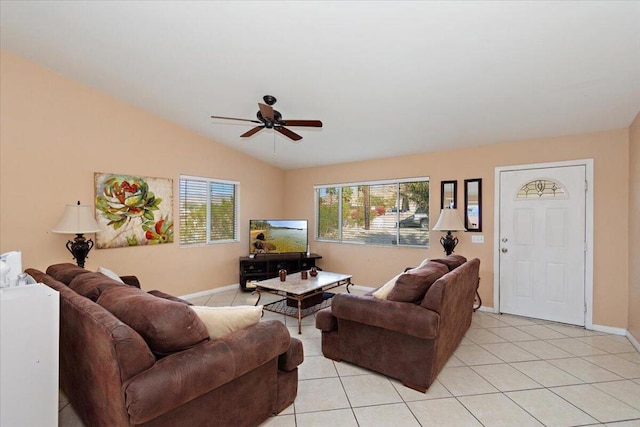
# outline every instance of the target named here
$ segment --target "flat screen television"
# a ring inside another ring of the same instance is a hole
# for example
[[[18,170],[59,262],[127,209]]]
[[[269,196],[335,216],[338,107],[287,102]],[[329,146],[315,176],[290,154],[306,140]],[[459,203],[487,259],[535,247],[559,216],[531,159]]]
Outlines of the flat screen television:
[[[294,253],[306,253],[308,245],[307,220],[250,220],[250,254],[271,254]]]

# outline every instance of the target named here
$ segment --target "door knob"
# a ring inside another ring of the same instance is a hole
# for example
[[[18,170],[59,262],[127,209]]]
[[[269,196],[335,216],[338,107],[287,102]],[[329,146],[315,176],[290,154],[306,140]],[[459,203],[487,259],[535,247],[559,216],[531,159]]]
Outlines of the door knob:
[[[508,240],[508,238],[503,238],[501,239],[503,243],[504,241],[506,243]]]
[[[507,253],[508,251],[508,249],[507,248],[503,248],[500,250],[504,253]]]

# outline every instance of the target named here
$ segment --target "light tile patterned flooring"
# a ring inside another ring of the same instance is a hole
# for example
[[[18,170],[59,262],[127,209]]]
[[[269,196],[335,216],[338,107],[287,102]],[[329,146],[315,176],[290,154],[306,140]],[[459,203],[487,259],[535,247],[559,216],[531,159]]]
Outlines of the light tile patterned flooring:
[[[322,357],[320,332],[316,329],[314,315],[303,319],[302,335],[297,334],[297,320],[265,311],[264,319],[277,319],[286,324],[292,336],[302,339],[305,355],[304,363],[299,367],[299,388],[295,403],[278,415],[264,422],[262,427],[351,426],[408,426],[568,426],[601,425],[623,427],[640,427],[640,355],[626,338],[539,320],[484,312],[475,312],[470,330],[435,382],[425,394],[404,387],[400,382],[344,362],[335,362]],[[193,304],[215,306],[255,304],[256,296],[235,290],[228,290],[213,295],[191,299]],[[60,427],[83,426],[63,395],[60,399],[59,423]],[[263,295],[261,304],[273,300]],[[351,288],[354,294],[363,291]]]

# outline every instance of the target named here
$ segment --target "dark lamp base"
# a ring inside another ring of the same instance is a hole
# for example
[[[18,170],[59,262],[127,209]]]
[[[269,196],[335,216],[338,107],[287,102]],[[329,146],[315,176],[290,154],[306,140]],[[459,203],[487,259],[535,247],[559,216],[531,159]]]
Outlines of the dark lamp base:
[[[71,240],[67,242],[66,246],[69,251],[73,256],[76,261],[78,266],[84,268],[85,260],[89,252],[93,248],[94,243],[91,239],[87,240],[82,234],[77,234],[75,239],[72,242]]]
[[[440,243],[441,243],[444,249],[447,256],[454,252],[455,247],[458,243],[458,238],[453,236],[450,231],[448,231],[446,236],[445,236],[440,239]]]

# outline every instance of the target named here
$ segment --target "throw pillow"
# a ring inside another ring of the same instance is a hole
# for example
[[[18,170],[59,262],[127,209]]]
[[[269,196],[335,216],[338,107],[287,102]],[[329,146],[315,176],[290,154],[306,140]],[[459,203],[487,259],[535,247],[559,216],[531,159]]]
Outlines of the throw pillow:
[[[124,286],[113,286],[103,291],[96,302],[128,325],[141,335],[154,353],[161,356],[188,349],[208,339],[207,329],[197,315],[185,304],[154,296],[134,287]]]
[[[391,291],[397,280],[403,273],[401,273],[395,276],[382,286],[372,293],[372,297],[373,296],[378,299],[383,300],[387,299],[388,295]],[[424,266],[429,262],[429,258],[427,258],[421,262],[418,267],[413,268],[404,272],[405,273],[416,270]]]
[[[229,306],[221,307],[195,306],[190,307],[198,316],[205,325],[211,339],[220,338],[230,333],[258,323],[261,319],[263,307],[262,305],[256,306]]]
[[[46,271],[46,274],[63,283],[68,286],[75,276],[89,272],[89,271],[74,264],[68,263],[62,263],[60,264],[55,264],[48,267]]]
[[[111,287],[122,287],[123,283],[115,281],[106,277],[102,274],[95,272],[85,272],[87,273],[80,274],[74,277],[68,285],[70,289],[83,296],[95,302],[96,302],[102,292]]]
[[[103,267],[99,267],[97,271],[99,273],[101,273],[110,278],[124,284],[124,282],[120,277],[119,275],[108,269]]]
[[[448,272],[448,268],[444,264],[428,263],[424,266],[400,275],[392,289],[387,297],[388,300],[392,301],[416,303],[421,301],[432,284],[438,279]]]
[[[400,274],[396,275],[385,284],[372,293],[373,297],[377,298],[378,299],[383,300],[387,299],[388,295],[391,291],[395,284],[397,280],[402,274],[401,272]]]

